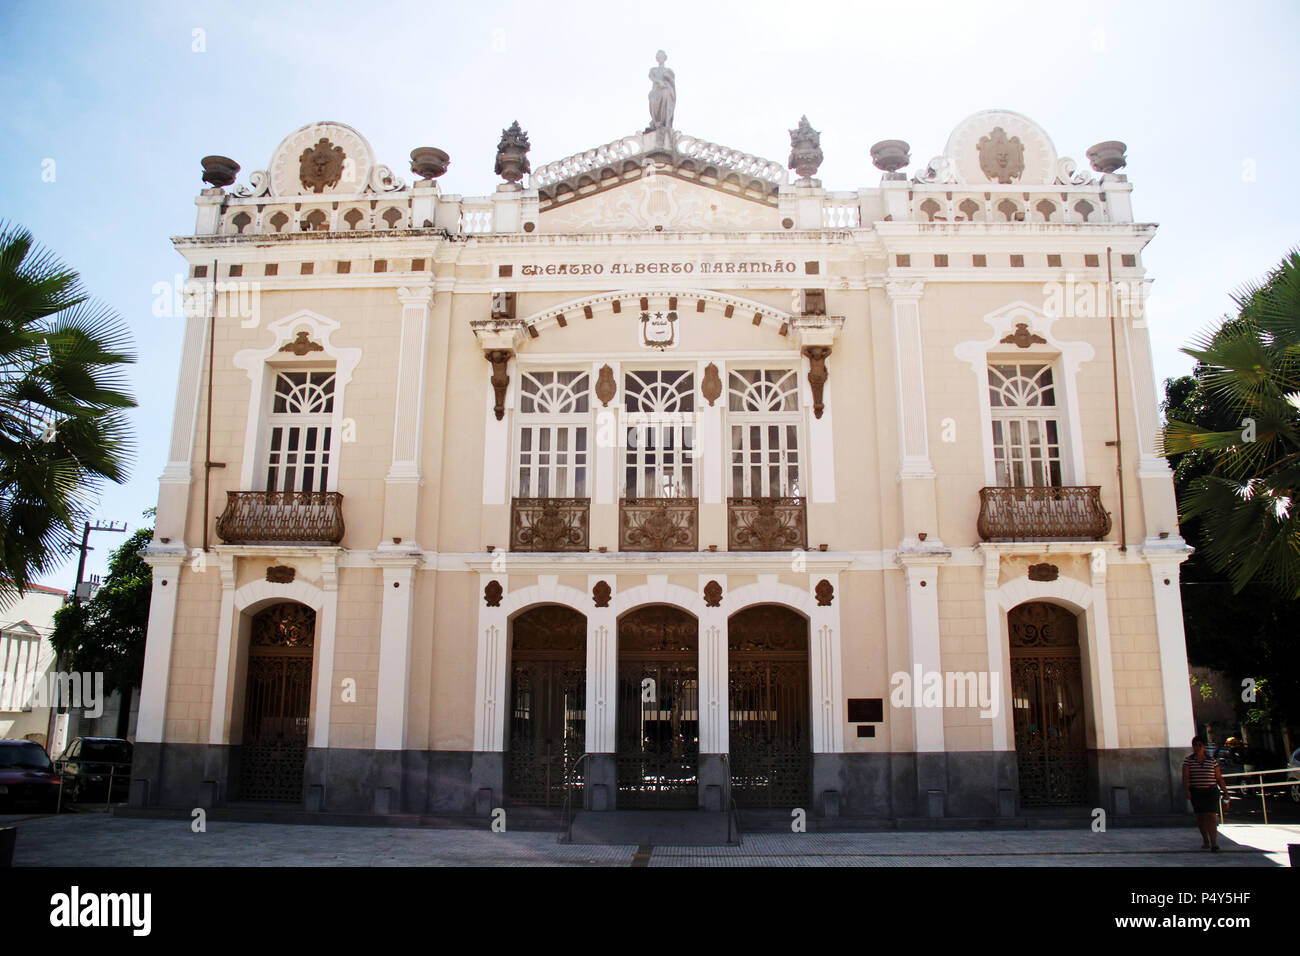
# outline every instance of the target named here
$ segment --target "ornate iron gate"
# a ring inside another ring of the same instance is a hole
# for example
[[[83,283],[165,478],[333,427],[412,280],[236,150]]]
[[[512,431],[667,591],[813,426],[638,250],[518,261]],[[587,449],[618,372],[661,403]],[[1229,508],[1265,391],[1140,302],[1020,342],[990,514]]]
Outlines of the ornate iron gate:
[[[695,809],[698,805],[698,629],[696,619],[677,608],[654,606],[630,612],[619,623],[617,741],[616,761],[619,809]]]
[[[239,757],[239,793],[240,799],[302,802],[307,740],[315,622],[315,611],[303,605],[285,602],[268,609],[255,616],[251,628],[241,747]]]
[[[757,606],[739,612],[729,620],[729,736],[732,795],[739,807],[809,807],[811,789],[810,716],[807,622],[795,612],[776,606]]]
[[[1020,605],[1009,612],[1012,699],[1021,801],[1026,806],[1084,804],[1087,785],[1087,752],[1077,618],[1066,609],[1046,603],[1039,602]]]
[[[581,787],[582,767],[575,768],[585,744],[585,716],[586,618],[579,612],[560,606],[544,606],[523,613],[512,624],[511,688],[507,766],[507,797],[512,804],[558,807],[563,805],[566,777],[577,772],[577,787]]]

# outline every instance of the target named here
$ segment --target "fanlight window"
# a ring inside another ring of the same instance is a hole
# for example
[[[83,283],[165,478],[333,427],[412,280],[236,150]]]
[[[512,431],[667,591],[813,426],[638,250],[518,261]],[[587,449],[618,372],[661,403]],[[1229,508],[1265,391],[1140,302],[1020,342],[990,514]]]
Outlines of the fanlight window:
[[[630,498],[695,497],[695,472],[694,373],[686,370],[638,370],[626,372],[624,384],[626,420],[623,495]]]
[[[276,373],[269,427],[266,478],[266,490],[285,492],[327,491],[331,464],[335,379],[334,370],[280,371]]]
[[[555,370],[520,371],[520,410],[517,439],[516,496],[523,498],[588,497],[589,449],[590,373],[585,371]]]
[[[1026,487],[1058,486],[1062,483],[1061,438],[1052,369],[1048,364],[991,364],[988,371],[996,484],[1003,486]]]
[[[739,369],[730,371],[728,393],[728,419],[730,442],[732,496],[737,497],[802,497],[800,466],[800,418],[798,400],[798,375],[795,369]]]

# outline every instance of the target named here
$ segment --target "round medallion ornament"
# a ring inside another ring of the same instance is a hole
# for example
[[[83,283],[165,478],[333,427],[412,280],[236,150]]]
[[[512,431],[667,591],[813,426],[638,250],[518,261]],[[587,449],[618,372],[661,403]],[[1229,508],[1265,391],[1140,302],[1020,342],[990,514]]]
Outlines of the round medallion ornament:
[[[281,143],[273,155],[270,167],[270,194],[278,196],[309,195],[358,195],[365,190],[375,164],[372,148],[357,131],[343,124],[327,122],[308,125],[294,132]]]
[[[1057,176],[1057,155],[1054,145],[1044,130],[1030,119],[1020,114],[1003,110],[988,110],[973,115],[960,123],[951,133],[943,155],[954,166],[956,182],[1029,185],[1053,184]]]

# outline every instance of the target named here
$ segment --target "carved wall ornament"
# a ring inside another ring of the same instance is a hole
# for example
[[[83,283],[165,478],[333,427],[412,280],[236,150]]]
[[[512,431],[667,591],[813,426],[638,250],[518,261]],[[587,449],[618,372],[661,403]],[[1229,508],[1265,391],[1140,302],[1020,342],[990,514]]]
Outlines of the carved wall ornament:
[[[504,592],[503,586],[496,580],[490,580],[484,589],[484,598],[486,606],[492,608],[500,607]]]
[[[824,158],[820,145],[820,133],[812,128],[805,114],[801,119],[796,129],[790,131],[791,145],[792,149],[788,163],[788,168],[795,170],[800,177],[807,179],[813,177],[817,172]]]
[[[701,385],[701,393],[711,408],[722,392],[722,385],[717,365],[710,362],[706,367]]]
[[[486,352],[485,357],[492,367],[490,381],[495,393],[494,413],[498,421],[503,420],[505,408],[505,398],[510,379],[507,373],[508,363],[513,354],[510,350],[494,349]]]
[[[1026,323],[1017,323],[1014,332],[1001,339],[999,344],[1015,344],[1018,348],[1026,349],[1035,344],[1048,344],[1046,339],[1030,331]]]
[[[826,579],[821,579],[815,587],[815,594],[818,606],[827,607],[832,605],[834,598],[834,586]]]
[[[1004,129],[998,125],[987,135],[980,138],[977,145],[981,169],[989,179],[1002,184],[1008,184],[1020,178],[1025,168],[1024,145],[1018,136],[1008,137]]]
[[[294,581],[296,574],[296,568],[289,566],[278,565],[267,567],[265,575],[265,580],[270,583],[284,584],[288,584]]]
[[[704,585],[703,594],[705,601],[707,607],[719,607],[721,603],[723,592],[722,586],[715,580],[711,580]]]
[[[596,396],[601,402],[603,407],[608,407],[609,403],[615,396],[617,392],[617,388],[612,368],[609,364],[604,364],[599,371],[595,389]]]
[[[343,175],[345,155],[342,148],[334,145],[326,137],[322,137],[316,144],[305,149],[299,157],[300,165],[299,175],[302,185],[316,193],[322,193],[326,188],[336,186]]]
[[[1032,581],[1045,582],[1049,582],[1057,580],[1059,576],[1059,567],[1050,563],[1031,564],[1028,568],[1028,579]]]
[[[594,606],[598,608],[606,608],[610,606],[610,602],[612,595],[612,589],[608,582],[601,580],[596,583],[593,588],[592,594]]]
[[[810,368],[808,379],[812,389],[814,408],[814,417],[821,419],[824,409],[823,393],[825,384],[828,379],[828,371],[826,365],[826,360],[833,350],[827,346],[811,346],[803,348],[803,355],[810,360]]]
[[[503,130],[501,139],[498,145],[495,168],[495,173],[511,183],[517,183],[522,179],[523,174],[532,171],[526,155],[530,148],[530,144],[527,134],[515,120],[509,128]]]
[[[310,340],[308,331],[302,330],[297,332],[294,339],[280,347],[279,352],[291,352],[298,356],[303,356],[313,351],[324,351],[323,346]]]

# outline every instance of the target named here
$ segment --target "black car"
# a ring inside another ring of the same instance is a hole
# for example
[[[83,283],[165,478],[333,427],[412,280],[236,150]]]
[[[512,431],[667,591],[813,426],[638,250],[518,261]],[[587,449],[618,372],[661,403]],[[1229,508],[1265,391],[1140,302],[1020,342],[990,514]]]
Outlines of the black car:
[[[63,778],[64,803],[86,800],[104,801],[110,799],[109,788],[111,778],[112,800],[125,800],[129,793],[132,753],[132,745],[124,739],[101,737],[78,737],[73,739],[57,762]]]
[[[1225,775],[1251,771],[1280,769],[1286,766],[1285,758],[1261,749],[1239,746],[1230,748],[1222,747],[1211,748],[1211,754],[1219,761],[1221,770]],[[1228,780],[1229,785],[1246,787],[1238,793],[1258,795],[1260,777],[1237,777]],[[1285,779],[1280,774],[1269,774],[1262,778],[1264,783],[1277,783]],[[1266,792],[1271,795],[1282,793],[1281,788],[1266,788]]]
[[[23,810],[55,811],[58,807],[60,778],[43,746],[27,740],[0,740],[0,812],[12,812]]]

